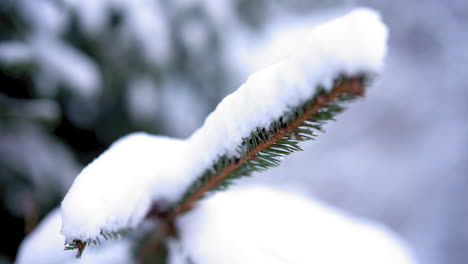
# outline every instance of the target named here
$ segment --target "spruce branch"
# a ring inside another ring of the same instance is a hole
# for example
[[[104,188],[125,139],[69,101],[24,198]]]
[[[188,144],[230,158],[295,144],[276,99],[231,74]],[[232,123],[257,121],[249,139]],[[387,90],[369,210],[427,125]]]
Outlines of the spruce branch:
[[[244,138],[238,149],[244,149],[247,145],[247,150],[241,158],[223,156],[193,184],[189,188],[184,196],[167,215],[166,220],[171,221],[179,215],[191,209],[196,201],[200,200],[211,191],[228,187],[233,180],[244,176],[248,176],[255,171],[261,171],[280,165],[282,156],[302,150],[297,143],[313,139],[317,136],[314,131],[321,131],[326,120],[333,120],[335,114],[342,112],[344,108],[343,103],[364,95],[365,75],[351,77],[341,76],[335,80],[335,87],[327,94],[324,89],[318,89],[314,97],[298,107],[290,114],[289,118],[284,116],[271,124],[269,128],[258,128],[252,132],[250,138]]]
[[[143,249],[145,258],[157,252],[163,246],[163,240],[169,236],[173,236],[175,232],[170,232],[168,226],[174,226],[173,222],[180,215],[190,210],[198,200],[202,199],[207,193],[226,188],[236,179],[250,175],[253,171],[263,171],[271,167],[279,166],[283,156],[302,150],[298,144],[303,141],[314,140],[316,136],[315,131],[323,131],[322,126],[329,120],[334,120],[334,116],[345,109],[345,104],[364,94],[365,89],[370,83],[370,76],[363,74],[348,77],[343,74],[334,80],[334,88],[328,93],[322,88],[318,88],[316,94],[289,114],[284,115],[273,123],[267,128],[258,128],[252,132],[250,138],[244,138],[239,147],[239,152],[244,151],[240,158],[223,156],[188,188],[182,199],[169,210],[158,214],[160,225],[153,233]]]
[[[322,127],[328,120],[334,120],[335,115],[343,111],[347,103],[364,94],[364,89],[369,83],[370,75],[361,74],[353,76],[341,75],[335,79],[333,88],[328,94],[324,88],[318,87],[314,96],[273,122],[267,127],[259,127],[253,131],[249,137],[243,139],[236,150],[241,157],[230,157],[223,155],[188,188],[182,198],[168,210],[151,214],[160,220],[158,226],[147,241],[142,250],[141,256],[144,262],[149,259],[164,246],[164,239],[177,233],[173,223],[178,216],[190,210],[196,202],[211,192],[228,188],[234,180],[251,175],[254,172],[264,171],[271,167],[279,166],[283,157],[302,150],[298,143],[305,141],[314,140],[317,136],[316,131],[323,131]],[[66,250],[78,250],[76,257],[79,258],[87,245],[96,244],[101,244],[99,237],[87,241],[75,240],[71,243],[66,245]],[[108,233],[101,231],[101,236],[107,240],[122,234],[122,232],[116,232]]]
[[[304,48],[277,63],[253,73],[237,91],[226,98],[206,120],[205,125],[186,140],[158,137],[154,135],[131,134],[119,140],[99,157],[99,162],[92,162],[78,176],[62,203],[63,233],[70,249],[78,249],[78,257],[87,245],[100,242],[100,230],[120,230],[126,228],[133,228],[147,217],[156,217],[159,223],[146,242],[148,246],[143,246],[149,257],[159,254],[170,237],[177,237],[177,232],[171,231],[177,222],[176,218],[193,208],[196,202],[213,192],[226,189],[236,180],[280,165],[283,157],[302,150],[299,142],[314,140],[325,123],[344,110],[347,103],[364,94],[364,90],[373,74],[380,73],[386,51],[387,30],[377,14],[369,10],[359,9],[349,14],[314,28],[305,38]],[[101,193],[95,184],[116,181],[119,188]],[[141,196],[126,192],[127,188],[142,188]],[[148,210],[152,200],[154,204],[155,212]],[[86,206],[82,206],[82,199],[86,193]],[[125,198],[125,208],[121,207],[121,198]],[[101,213],[92,217],[96,209]],[[160,204],[154,201],[164,201],[168,204]],[[174,169],[170,164],[181,166]],[[122,196],[123,190],[130,195]]]

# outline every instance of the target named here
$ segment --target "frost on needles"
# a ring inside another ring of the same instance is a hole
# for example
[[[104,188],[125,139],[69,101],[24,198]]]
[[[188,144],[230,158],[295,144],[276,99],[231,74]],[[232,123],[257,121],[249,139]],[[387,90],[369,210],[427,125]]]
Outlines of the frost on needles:
[[[207,118],[204,124],[189,139],[181,140],[138,133],[127,136],[119,140],[80,173],[61,204],[63,231],[69,249],[77,249],[81,252],[88,243],[105,238],[110,234],[135,227],[143,221],[154,205],[158,204],[158,215],[161,222],[169,223],[182,213],[192,208],[195,202],[211,191],[226,188],[235,179],[279,165],[283,156],[301,150],[299,142],[314,139],[324,123],[343,110],[347,103],[364,94],[365,87],[381,70],[386,51],[387,31],[378,14],[368,9],[357,9],[344,16],[312,28],[295,49],[295,53],[284,59],[252,74],[238,90],[224,98],[218,106]]]

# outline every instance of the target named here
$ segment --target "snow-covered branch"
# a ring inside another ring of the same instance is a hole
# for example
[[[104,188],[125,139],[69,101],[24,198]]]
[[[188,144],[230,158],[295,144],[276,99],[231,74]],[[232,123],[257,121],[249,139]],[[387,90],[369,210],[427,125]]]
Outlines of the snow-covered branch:
[[[279,164],[281,157],[300,149],[298,142],[315,138],[315,131],[320,129],[324,121],[333,119],[334,115],[342,111],[345,103],[362,93],[367,80],[378,74],[382,66],[386,50],[387,30],[376,13],[367,9],[358,9],[344,16],[313,28],[300,44],[295,53],[281,61],[252,74],[238,90],[225,98],[208,117],[202,127],[186,140],[179,140],[140,134],[128,136],[118,141],[107,151],[85,168],[78,176],[62,203],[62,230],[67,242],[73,245],[85,245],[99,237],[102,232],[112,232],[135,227],[145,218],[153,203],[158,203],[159,208],[167,214],[163,221],[170,221],[179,214],[191,208],[192,204],[213,189],[226,187],[233,179]]]

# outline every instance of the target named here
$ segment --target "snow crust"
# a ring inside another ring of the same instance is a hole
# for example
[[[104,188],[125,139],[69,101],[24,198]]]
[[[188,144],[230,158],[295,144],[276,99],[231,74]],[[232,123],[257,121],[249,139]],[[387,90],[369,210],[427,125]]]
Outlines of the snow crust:
[[[75,259],[76,251],[64,251],[63,244],[65,237],[60,232],[61,223],[60,210],[61,209],[57,208],[44,218],[35,230],[24,239],[19,248],[15,264],[28,264],[32,263],[39,264],[70,264],[74,263],[93,264],[109,263],[124,264],[128,264],[133,263],[131,254],[129,241],[125,240],[115,240],[104,245],[87,247],[80,259]]]
[[[258,186],[250,187],[216,193],[215,195],[199,203],[197,208],[178,218],[177,223],[183,249],[190,257],[194,263],[214,264],[221,263],[227,264],[250,263],[310,263],[333,264],[351,263],[368,264],[405,264],[414,263],[404,242],[388,229],[378,224],[349,216],[305,196]]]
[[[312,96],[317,86],[322,85],[329,89],[334,78],[339,74],[378,73],[382,66],[386,48],[387,31],[378,14],[368,9],[358,9],[344,16],[313,28],[304,37],[305,45],[294,54],[251,75],[246,82],[235,92],[227,96],[208,117],[202,127],[186,140],[179,140],[139,133],[130,135],[119,140],[108,150],[85,168],[78,176],[62,203],[63,232],[69,243],[74,239],[96,238],[101,230],[116,231],[120,229],[136,227],[142,220],[148,211],[153,201],[162,200],[169,202],[175,202],[192,182],[221,155],[237,155],[236,148],[243,138],[248,136],[256,127],[266,127],[272,122]]]
[[[135,227],[143,220],[154,200],[175,200],[184,190],[189,183],[190,179],[180,177],[190,166],[184,164],[183,154],[185,145],[183,140],[173,139],[165,137],[154,136],[143,133],[134,133],[120,139],[113,144],[109,149],[87,166],[83,170],[75,180],[71,188],[61,204],[63,221],[62,232],[70,243],[74,239],[80,239],[84,240],[97,237],[101,230],[110,231],[118,231],[122,229]]]

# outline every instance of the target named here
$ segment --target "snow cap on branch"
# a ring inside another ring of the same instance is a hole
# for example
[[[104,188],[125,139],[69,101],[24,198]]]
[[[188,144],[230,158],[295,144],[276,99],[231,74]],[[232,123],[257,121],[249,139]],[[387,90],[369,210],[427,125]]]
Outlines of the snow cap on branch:
[[[139,224],[148,212],[154,199],[161,199],[174,200],[185,188],[184,179],[178,178],[180,170],[185,169],[184,162],[181,158],[185,141],[163,137],[154,136],[143,133],[134,133],[122,138],[117,141],[106,151],[84,169],[75,180],[71,188],[65,197],[61,205],[63,222],[62,233],[66,236],[69,243],[76,239],[86,240],[98,237],[101,231],[113,232],[128,228],[132,228]],[[153,198],[153,192],[157,196]]]
[[[252,74],[244,84],[235,92],[227,96],[207,118],[204,125],[189,139],[193,149],[204,149],[203,156],[202,168],[206,168],[219,156],[226,154],[230,156],[237,156],[236,147],[242,142],[242,138],[248,137],[252,131],[258,127],[267,127],[272,122],[310,98],[316,93],[319,86],[330,90],[334,80],[341,74],[349,76],[361,74],[374,75],[379,73],[382,67],[385,54],[388,31],[377,13],[369,9],[360,8],[355,10],[344,16],[312,28],[309,34],[304,36],[303,43],[299,43],[296,52],[292,55],[281,61]]]

